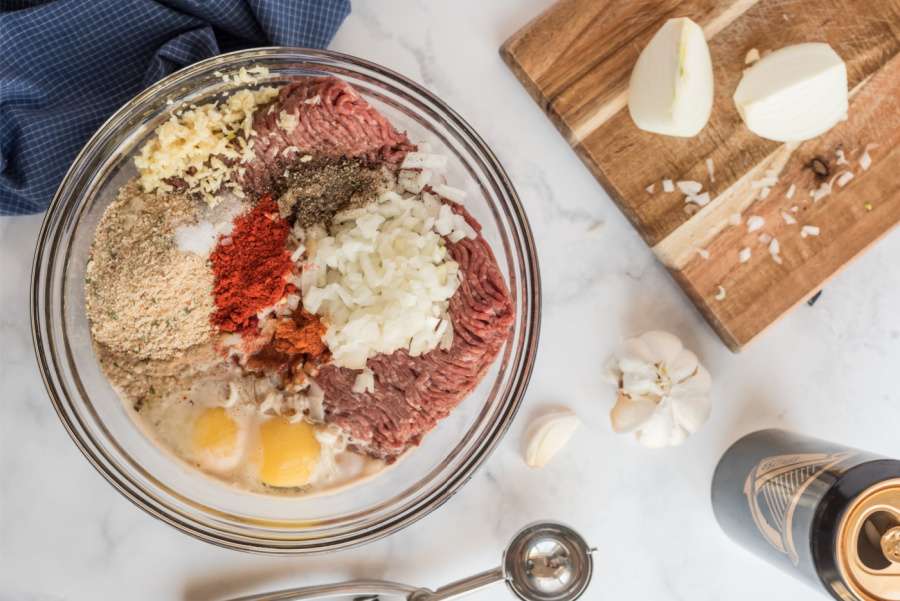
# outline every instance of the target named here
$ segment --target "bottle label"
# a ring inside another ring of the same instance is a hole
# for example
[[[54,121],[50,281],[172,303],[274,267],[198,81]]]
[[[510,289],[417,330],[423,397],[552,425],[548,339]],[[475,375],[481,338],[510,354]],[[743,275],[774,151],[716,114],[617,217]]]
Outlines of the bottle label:
[[[765,540],[781,553],[786,554],[795,567],[800,563],[794,539],[793,518],[805,491],[824,473],[857,454],[852,450],[832,453],[811,453],[778,455],[765,458],[755,465],[745,481],[744,490],[753,520]]]

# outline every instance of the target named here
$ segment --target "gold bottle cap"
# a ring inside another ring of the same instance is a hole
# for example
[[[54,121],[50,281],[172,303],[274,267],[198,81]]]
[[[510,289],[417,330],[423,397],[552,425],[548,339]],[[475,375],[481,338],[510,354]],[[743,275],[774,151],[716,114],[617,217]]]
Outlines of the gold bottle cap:
[[[866,601],[900,601],[900,479],[893,479],[878,484],[861,493],[846,510],[839,526],[837,541],[837,561],[840,572],[847,586],[855,596]]]

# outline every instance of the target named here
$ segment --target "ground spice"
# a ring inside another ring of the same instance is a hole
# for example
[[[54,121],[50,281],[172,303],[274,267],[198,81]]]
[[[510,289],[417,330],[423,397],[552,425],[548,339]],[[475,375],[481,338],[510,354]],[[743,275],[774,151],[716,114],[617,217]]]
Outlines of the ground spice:
[[[210,256],[215,281],[214,290],[216,309],[211,318],[212,323],[227,332],[241,332],[257,324],[256,315],[260,310],[273,304],[284,295],[286,284],[284,277],[291,269],[290,254],[284,249],[290,227],[279,215],[277,206],[270,196],[265,196],[251,211],[235,219],[232,236],[220,238],[219,243]]]
[[[264,346],[249,357],[245,366],[249,371],[280,374],[286,383],[291,382],[302,385],[307,379],[307,374],[312,373],[321,365],[329,360],[330,354],[323,338],[327,329],[326,325],[316,316],[299,307],[292,315],[278,319],[271,339]]]
[[[289,318],[283,318],[278,320],[271,344],[277,352],[287,355],[306,355],[313,359],[319,358],[328,350],[323,340],[327,327],[315,316],[300,308]]]
[[[278,207],[282,217],[293,218],[303,227],[329,222],[337,212],[355,205],[370,201],[377,193],[383,178],[380,167],[371,166],[359,159],[344,158],[336,159],[324,157],[314,158],[310,157],[308,161],[298,161],[287,170],[278,187],[280,194],[278,201]]]

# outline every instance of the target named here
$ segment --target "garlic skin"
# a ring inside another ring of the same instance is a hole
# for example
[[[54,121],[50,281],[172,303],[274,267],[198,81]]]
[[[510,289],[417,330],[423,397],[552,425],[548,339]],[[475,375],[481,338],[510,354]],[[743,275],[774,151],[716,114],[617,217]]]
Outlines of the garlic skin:
[[[714,82],[711,58],[703,29],[689,18],[675,18],[669,20],[659,29],[640,54],[631,74],[628,93],[628,109],[634,123],[642,130],[676,137],[692,137],[699,133],[707,123],[713,106]]]
[[[561,410],[541,416],[532,423],[528,430],[525,452],[525,461],[530,467],[537,468],[544,467],[566,445],[582,422],[575,413],[569,410]]]
[[[635,432],[638,441],[649,449],[680,445],[706,422],[712,409],[709,394],[711,387],[711,377],[692,352],[686,349],[676,336],[662,331],[650,331],[639,336],[625,340],[619,353],[609,361],[609,377],[618,386],[618,398],[610,413],[612,428],[617,433]]]
[[[768,54],[746,70],[732,97],[740,116],[751,131],[764,138],[781,142],[802,141],[821,135],[845,118],[848,110],[848,86],[846,65],[839,55],[827,43],[803,43],[785,47]]]

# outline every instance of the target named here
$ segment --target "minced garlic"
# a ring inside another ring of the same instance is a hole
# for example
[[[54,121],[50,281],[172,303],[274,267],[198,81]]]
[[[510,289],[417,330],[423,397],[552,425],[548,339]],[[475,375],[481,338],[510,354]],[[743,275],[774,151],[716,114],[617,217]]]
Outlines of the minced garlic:
[[[278,116],[277,123],[278,127],[279,127],[289,134],[293,132],[299,124],[299,115],[296,113],[289,113],[285,111],[281,111]]]
[[[144,191],[172,192],[174,187],[166,180],[173,178],[183,179],[189,193],[198,194],[211,206],[217,203],[217,193],[224,188],[232,189],[238,196],[243,196],[238,183],[229,180],[231,168],[227,163],[246,162],[253,158],[252,120],[256,107],[275,98],[279,92],[276,88],[264,87],[257,90],[239,90],[222,102],[211,103],[192,108],[175,115],[156,129],[155,136],[141,148],[140,154],[134,159],[140,175],[139,181]]]

